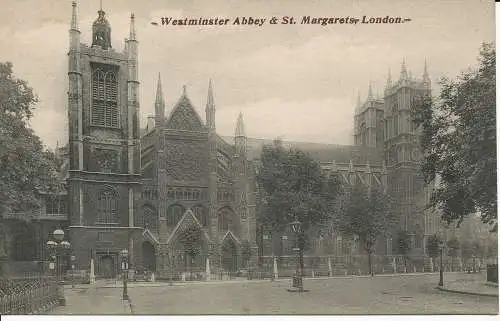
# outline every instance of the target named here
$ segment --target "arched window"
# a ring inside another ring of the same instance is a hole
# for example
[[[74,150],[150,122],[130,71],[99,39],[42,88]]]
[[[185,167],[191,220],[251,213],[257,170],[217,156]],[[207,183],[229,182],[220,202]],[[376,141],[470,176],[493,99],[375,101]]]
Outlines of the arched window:
[[[228,208],[221,208],[223,209],[219,210],[218,217],[218,227],[219,231],[228,231],[232,224],[233,214],[233,212]]]
[[[167,225],[170,226],[175,226],[180,220],[185,211],[184,207],[178,204],[174,204],[169,207],[167,213]]]
[[[118,194],[113,188],[109,187],[100,191],[98,195],[97,202],[97,222],[103,224],[110,224],[117,223],[118,203]]]
[[[119,127],[119,115],[117,102],[118,92],[118,86],[115,73],[111,71],[106,72],[100,69],[96,69],[93,73],[92,78],[92,124],[98,126],[117,128]]]
[[[192,210],[195,216],[203,227],[206,227],[208,224],[207,210],[203,206],[199,205],[192,207]]]
[[[151,206],[147,205],[146,204],[143,208],[143,219],[142,223],[143,227],[147,228],[151,230],[157,230],[158,226],[158,218],[156,210]]]

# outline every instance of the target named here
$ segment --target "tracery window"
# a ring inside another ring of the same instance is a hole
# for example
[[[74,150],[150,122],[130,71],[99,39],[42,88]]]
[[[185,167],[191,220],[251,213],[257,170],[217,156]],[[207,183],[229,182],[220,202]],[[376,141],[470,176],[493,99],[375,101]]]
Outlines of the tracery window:
[[[219,231],[228,231],[232,224],[233,214],[231,210],[227,208],[224,208],[219,211],[218,216],[218,227]]]
[[[118,94],[118,84],[116,78],[115,72],[111,70],[103,70],[98,68],[94,70],[92,77],[92,113],[91,117],[92,125],[114,128],[119,128]]]
[[[180,220],[185,211],[184,207],[178,204],[174,204],[169,207],[167,211],[167,225],[170,226],[175,226]]]
[[[109,187],[100,191],[98,195],[97,202],[97,222],[103,224],[110,224],[117,223],[118,203],[118,194],[113,188]]]
[[[157,230],[158,226],[158,218],[156,210],[152,207],[147,205],[143,207],[143,221],[142,223],[143,227],[146,227],[151,230]]]

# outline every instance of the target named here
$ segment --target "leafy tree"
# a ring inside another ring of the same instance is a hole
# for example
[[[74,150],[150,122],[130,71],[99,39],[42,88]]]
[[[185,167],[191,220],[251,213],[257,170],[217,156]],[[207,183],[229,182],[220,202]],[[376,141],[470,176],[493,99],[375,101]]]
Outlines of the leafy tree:
[[[245,240],[245,241],[242,242],[241,247],[241,257],[244,264],[248,269],[249,262],[253,254],[252,251],[252,249],[249,242]]]
[[[475,251],[473,243],[474,242],[468,241],[464,242],[463,241],[460,245],[460,248],[462,259],[467,262],[467,261],[475,255],[474,252]]]
[[[475,240],[471,242],[472,252],[472,254],[478,258],[483,258],[485,255],[485,250],[486,250],[484,245],[481,241],[477,240]]]
[[[185,263],[188,268],[192,267],[191,266],[191,262],[194,258],[200,254],[202,243],[202,232],[198,225],[192,224],[185,228],[181,233],[179,239],[179,243],[183,246],[183,250],[186,258]]]
[[[397,252],[398,254],[403,256],[404,263],[405,269],[405,273],[407,270],[407,262],[408,256],[411,250],[411,246],[412,244],[410,235],[405,231],[400,231],[398,232],[397,237]]]
[[[459,257],[461,245],[459,240],[455,237],[454,237],[447,241],[448,252],[449,253],[447,254],[453,258]]]
[[[40,139],[28,125],[38,100],[31,87],[23,80],[16,78],[13,74],[13,64],[8,63],[0,63],[0,225],[0,229],[6,232],[0,234],[0,252],[5,256],[10,256],[10,250],[8,245],[12,239],[18,237],[6,224],[2,219],[3,215],[7,213],[15,213],[19,219],[29,222],[32,217],[32,210],[37,208],[41,205],[40,192],[52,193],[62,191],[65,187],[58,175],[58,167],[57,158],[54,153],[44,148]]]
[[[440,247],[441,239],[436,235],[432,235],[428,238],[427,245],[427,252],[428,256],[434,259],[440,255]]]
[[[349,235],[357,235],[364,246],[364,249],[368,256],[370,274],[373,274],[371,256],[378,236],[388,236],[396,221],[397,217],[391,205],[391,201],[389,197],[381,188],[374,186],[368,189],[363,184],[354,184],[346,189],[343,202],[341,204],[341,210],[336,218],[335,223],[340,231]]]
[[[435,182],[436,186],[431,198],[430,207],[441,211],[443,220],[449,223],[456,222],[458,227],[467,215],[480,212],[483,222],[496,226],[497,220],[496,151],[496,119],[495,48],[493,44],[483,44],[480,52],[478,68],[464,73],[455,80],[445,79],[441,81],[441,93],[433,102],[430,97],[420,97],[412,109],[412,118],[421,128],[421,145],[424,155],[422,169],[427,183]]]
[[[284,148],[279,140],[270,145],[263,146],[259,169],[256,177],[259,187],[259,201],[258,224],[272,234],[273,240],[278,238],[273,236],[280,236],[288,229],[292,221],[297,220],[301,222],[301,238],[305,242],[298,242],[302,254],[307,238],[307,232],[314,226],[322,226],[328,222],[335,208],[335,202],[339,189],[339,183],[337,177],[327,178],[324,174],[318,162],[314,161],[310,156],[299,150]]]
[[[486,252],[486,256],[489,258],[497,258],[498,256],[498,239],[496,238],[490,238],[488,241]]]

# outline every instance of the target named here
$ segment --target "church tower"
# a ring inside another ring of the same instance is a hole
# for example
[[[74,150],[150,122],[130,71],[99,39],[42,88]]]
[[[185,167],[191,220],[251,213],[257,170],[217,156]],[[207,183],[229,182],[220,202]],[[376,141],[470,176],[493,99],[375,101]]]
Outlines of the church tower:
[[[133,256],[134,220],[136,201],[139,197],[140,175],[140,166],[139,113],[138,48],[133,13],[130,18],[130,31],[122,53],[112,48],[111,27],[104,10],[100,8],[98,15],[92,26],[92,45],[80,43],[80,31],[78,25],[77,4],[73,1],[69,38],[70,36],[68,75],[69,82],[68,101],[70,169],[69,174],[69,206],[70,236],[77,262],[81,266],[89,266],[91,259],[95,264],[95,273],[105,276],[113,276],[118,272],[119,250],[127,248]]]
[[[388,191],[394,200],[398,200],[396,206],[401,218],[399,229],[405,231],[412,236],[413,243],[411,248],[418,249],[423,249],[423,227],[421,223],[421,208],[424,195],[424,182],[419,170],[421,159],[417,128],[411,119],[411,109],[415,100],[425,95],[430,95],[431,85],[425,62],[422,79],[413,78],[407,68],[405,60],[403,60],[399,79],[393,83],[389,76],[385,90],[384,105],[384,156],[387,167],[387,183],[389,187]]]

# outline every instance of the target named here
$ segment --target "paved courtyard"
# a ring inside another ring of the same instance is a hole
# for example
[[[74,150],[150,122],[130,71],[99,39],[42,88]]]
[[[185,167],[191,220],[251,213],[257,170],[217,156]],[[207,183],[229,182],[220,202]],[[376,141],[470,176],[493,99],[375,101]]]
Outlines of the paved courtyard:
[[[129,288],[129,293],[132,303],[132,313],[137,314],[160,314],[164,315],[179,314],[498,314],[498,298],[458,294],[436,290],[437,274],[428,275],[377,276],[373,278],[363,277],[305,280],[305,286],[310,292],[300,294],[287,292],[289,281],[283,280],[275,282],[270,281],[189,283],[155,286],[134,286]],[[90,314],[107,313],[125,313],[120,302],[121,288],[103,288],[99,289],[80,289],[68,290],[68,307],[72,300],[79,300],[79,296],[92,296],[91,302],[75,304],[79,310]],[[484,276],[472,276],[461,273],[450,273],[445,276],[445,282],[460,282]],[[66,314],[69,308],[64,312],[58,310],[60,314]],[[100,295],[104,297],[104,301],[99,300]],[[109,300],[115,297],[112,305]]]

